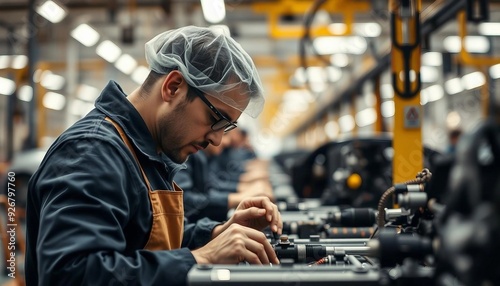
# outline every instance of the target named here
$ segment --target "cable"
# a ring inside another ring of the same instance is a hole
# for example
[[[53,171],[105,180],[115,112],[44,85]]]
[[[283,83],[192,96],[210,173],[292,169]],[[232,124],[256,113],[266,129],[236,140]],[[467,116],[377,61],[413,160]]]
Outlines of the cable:
[[[386,190],[379,200],[378,209],[377,224],[380,228],[384,227],[385,221],[385,206],[389,197],[394,194],[395,188],[395,186],[391,186],[388,190]],[[431,179],[432,175],[432,173],[426,168],[425,167],[422,171],[417,174],[416,179],[411,180],[401,183],[407,185],[417,184],[421,184],[427,182]]]

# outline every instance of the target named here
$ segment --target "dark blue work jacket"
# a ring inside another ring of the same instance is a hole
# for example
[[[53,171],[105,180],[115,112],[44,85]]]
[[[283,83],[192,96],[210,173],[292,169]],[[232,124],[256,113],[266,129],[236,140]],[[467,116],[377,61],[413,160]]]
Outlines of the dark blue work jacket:
[[[190,251],[207,243],[210,238],[212,229],[219,223],[205,219],[193,224],[184,224],[183,248],[167,251],[154,251],[144,250],[152,224],[152,213],[147,188],[135,159],[112,124],[104,120],[107,115],[122,127],[132,143],[140,163],[154,190],[172,190],[172,178],[182,166],[174,163],[158,152],[145,122],[118,85],[111,81],[96,101],[96,108],[62,134],[51,147],[29,184],[27,208],[27,245],[25,267],[27,285],[185,285],[188,271],[196,262]]]

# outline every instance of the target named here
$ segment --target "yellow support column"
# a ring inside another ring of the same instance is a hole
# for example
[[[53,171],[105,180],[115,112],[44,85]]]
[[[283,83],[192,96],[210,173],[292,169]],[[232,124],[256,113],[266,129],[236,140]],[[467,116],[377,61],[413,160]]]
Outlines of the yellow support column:
[[[420,103],[420,60],[421,56],[420,33],[420,15],[421,5],[420,0],[391,0],[388,5],[391,12],[392,30],[392,69],[395,111],[393,137],[394,158],[393,163],[393,182],[398,183],[414,178],[416,174],[423,169],[423,152],[421,128],[423,113]]]

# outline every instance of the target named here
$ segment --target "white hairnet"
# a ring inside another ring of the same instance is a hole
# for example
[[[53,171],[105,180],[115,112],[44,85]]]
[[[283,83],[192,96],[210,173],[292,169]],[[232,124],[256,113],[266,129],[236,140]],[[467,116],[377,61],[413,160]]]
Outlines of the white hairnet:
[[[189,26],[161,33],[145,44],[146,58],[151,70],[161,74],[166,74],[177,68],[183,75],[188,84],[200,90],[205,94],[215,97],[226,104],[255,118],[262,110],[264,102],[262,84],[253,61],[250,57],[235,40],[230,37],[209,28]],[[235,90],[239,96],[235,96]]]

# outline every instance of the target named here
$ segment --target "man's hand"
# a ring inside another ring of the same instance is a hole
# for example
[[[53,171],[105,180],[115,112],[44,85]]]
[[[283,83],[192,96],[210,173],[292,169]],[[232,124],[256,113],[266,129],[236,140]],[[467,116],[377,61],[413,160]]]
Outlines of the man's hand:
[[[281,216],[276,205],[270,201],[270,199],[266,197],[252,197],[243,199],[236,209],[233,215],[225,224],[215,227],[212,233],[212,237],[216,237],[218,235],[234,223],[258,230],[261,230],[269,225],[272,231],[281,235],[283,227]]]
[[[230,220],[223,224],[215,227],[212,232],[212,240],[205,246],[191,252],[199,264],[232,264],[244,261],[254,264],[267,264],[272,263],[279,264],[279,261],[274,250],[261,230],[270,224],[271,230],[281,234],[283,225],[277,206],[266,197],[245,198],[238,206]]]
[[[193,251],[192,253],[198,264],[236,264],[245,261],[252,264],[262,264],[267,265],[270,263],[279,264],[279,261],[274,250],[263,233],[254,229],[234,223],[227,227],[225,230],[203,247]]]

